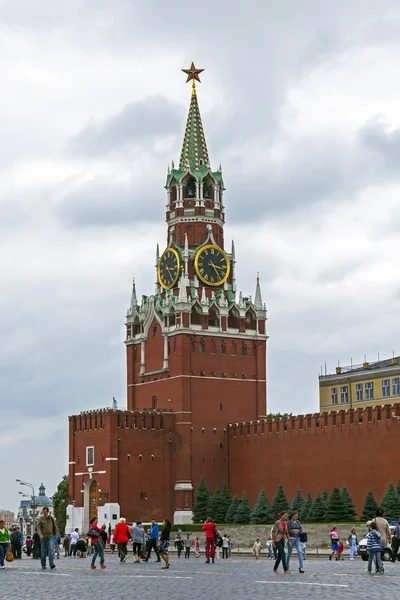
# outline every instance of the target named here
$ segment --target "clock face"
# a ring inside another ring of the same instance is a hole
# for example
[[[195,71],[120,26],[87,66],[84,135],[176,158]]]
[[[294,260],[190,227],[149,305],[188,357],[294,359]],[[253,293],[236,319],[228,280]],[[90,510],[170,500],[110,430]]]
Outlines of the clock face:
[[[171,248],[167,248],[163,253],[159,260],[158,269],[158,279],[161,286],[165,289],[169,289],[173,287],[177,282],[179,277],[180,269],[180,259],[177,251]]]
[[[211,245],[206,245],[201,248],[196,255],[195,260],[195,267],[197,275],[202,282],[210,286],[218,286],[224,283],[228,278],[230,271],[230,262],[225,252],[217,246]]]

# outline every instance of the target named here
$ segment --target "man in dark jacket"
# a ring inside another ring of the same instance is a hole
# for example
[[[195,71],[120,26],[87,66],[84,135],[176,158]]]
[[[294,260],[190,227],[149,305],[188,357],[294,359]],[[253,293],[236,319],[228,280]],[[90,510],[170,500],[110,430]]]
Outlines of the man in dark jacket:
[[[22,547],[22,543],[23,539],[22,534],[20,530],[17,526],[11,535],[11,539],[12,551],[15,559],[21,559],[22,555],[21,553]]]
[[[41,553],[41,561],[42,569],[46,569],[46,557],[48,554],[49,560],[50,568],[55,569],[54,558],[54,542],[53,544],[54,537],[58,537],[58,529],[55,520],[49,513],[49,509],[44,506],[42,513],[43,513],[38,522],[37,530],[40,537]]]
[[[107,539],[108,541],[108,536],[106,528],[106,525],[103,525],[100,536],[101,538],[101,542],[104,548],[106,547]]]

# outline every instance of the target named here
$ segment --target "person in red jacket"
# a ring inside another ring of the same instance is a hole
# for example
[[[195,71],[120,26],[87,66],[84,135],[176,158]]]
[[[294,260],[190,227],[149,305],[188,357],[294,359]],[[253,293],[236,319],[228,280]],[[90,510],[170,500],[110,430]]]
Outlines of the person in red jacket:
[[[206,563],[210,563],[210,558],[214,564],[215,560],[215,542],[216,528],[211,518],[208,518],[206,522],[202,526],[202,530],[206,532],[206,559],[207,557]]]
[[[126,562],[127,558],[127,543],[131,536],[130,529],[126,523],[126,518],[121,518],[118,525],[116,527],[114,533],[114,541],[118,546],[118,550],[121,563]]]

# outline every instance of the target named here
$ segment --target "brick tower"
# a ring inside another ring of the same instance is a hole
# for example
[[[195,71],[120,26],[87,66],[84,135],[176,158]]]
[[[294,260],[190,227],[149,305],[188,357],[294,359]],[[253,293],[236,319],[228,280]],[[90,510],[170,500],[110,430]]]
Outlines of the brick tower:
[[[143,296],[139,305],[134,282],[126,322],[127,377],[127,411],[148,410],[171,411],[175,419],[174,435],[178,442],[174,444],[170,457],[174,481],[169,482],[174,490],[174,522],[191,522],[193,502],[193,488],[203,474],[212,489],[228,480],[227,424],[255,419],[266,414],[266,310],[263,304],[258,276],[254,299],[236,293],[234,242],[229,253],[224,247],[225,208],[223,199],[224,187],[221,166],[216,172],[211,169],[199,108],[195,84],[201,71],[192,67],[185,71],[192,82],[191,100],[178,169],[169,167],[165,188],[167,193],[166,214],[167,232],[165,250],[160,254],[157,245],[155,294],[150,296]]]

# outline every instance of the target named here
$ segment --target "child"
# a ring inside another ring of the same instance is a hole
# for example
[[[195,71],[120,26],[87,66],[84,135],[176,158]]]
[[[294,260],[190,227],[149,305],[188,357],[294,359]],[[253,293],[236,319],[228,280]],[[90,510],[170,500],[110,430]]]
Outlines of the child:
[[[333,526],[329,534],[331,539],[331,546],[332,552],[330,556],[329,557],[329,561],[330,559],[331,561],[334,556],[338,561],[338,545],[339,537],[336,526]]]
[[[30,557],[32,552],[33,541],[30,535],[29,534],[26,538],[26,553],[28,557]]]
[[[111,556],[113,556],[115,551],[114,535],[112,532],[110,536],[110,540],[109,544],[111,552]]]
[[[195,558],[199,558],[200,554],[200,548],[199,539],[200,538],[196,537],[195,544]]]
[[[370,530],[367,536],[367,550],[369,555],[367,573],[371,574],[372,570],[372,563],[374,560],[376,567],[376,572],[379,574],[383,574],[384,572],[381,555],[382,549],[381,538],[380,534],[377,530],[377,525],[373,520],[369,526]]]
[[[342,560],[343,562],[344,558],[342,556],[344,551],[344,547],[342,542],[339,538],[338,543],[338,560]]]
[[[266,547],[268,554],[268,559],[272,559],[272,541],[270,538],[266,543]]]
[[[253,554],[256,558],[256,560],[258,560],[260,555],[261,547],[261,543],[259,538],[257,538],[253,546]]]

